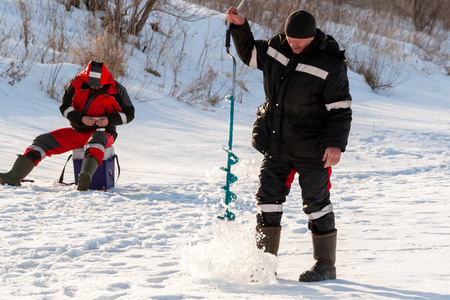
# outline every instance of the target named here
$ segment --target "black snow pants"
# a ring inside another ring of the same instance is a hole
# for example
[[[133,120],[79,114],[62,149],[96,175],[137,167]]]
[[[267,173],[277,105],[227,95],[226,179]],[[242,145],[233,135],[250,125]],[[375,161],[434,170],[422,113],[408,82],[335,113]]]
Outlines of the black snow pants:
[[[330,195],[329,191],[331,187],[330,180],[331,168],[324,168],[322,163],[287,162],[275,160],[265,156],[260,171],[258,192],[256,194],[257,204],[260,210],[257,215],[257,221],[260,226],[276,226],[280,225],[283,212],[283,204],[286,200],[286,196],[289,194],[292,182],[296,173],[299,173],[299,183],[302,191],[303,211],[308,215],[308,228],[315,234],[322,234],[330,232],[335,229],[335,223],[333,209],[330,199]]]

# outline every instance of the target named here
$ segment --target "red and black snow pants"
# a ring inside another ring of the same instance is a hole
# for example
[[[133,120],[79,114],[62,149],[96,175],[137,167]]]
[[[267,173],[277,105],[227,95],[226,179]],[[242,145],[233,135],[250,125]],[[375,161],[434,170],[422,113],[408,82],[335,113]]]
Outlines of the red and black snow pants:
[[[112,145],[115,140],[114,136],[104,131],[99,131],[95,130],[87,132],[79,132],[70,127],[56,130],[37,136],[26,150],[23,156],[26,156],[33,160],[37,166],[41,160],[48,156],[56,154],[61,154],[78,148],[85,147],[87,155],[94,156],[101,166],[106,148]]]
[[[265,156],[260,171],[258,192],[256,194],[257,204],[260,210],[257,215],[257,221],[260,226],[276,226],[280,225],[283,212],[283,205],[289,192],[296,173],[299,174],[299,183],[302,191],[303,211],[308,215],[308,228],[315,234],[322,234],[330,232],[335,229],[335,223],[333,209],[330,199],[330,185],[331,168],[324,168],[322,163],[314,163],[292,162],[279,161]]]

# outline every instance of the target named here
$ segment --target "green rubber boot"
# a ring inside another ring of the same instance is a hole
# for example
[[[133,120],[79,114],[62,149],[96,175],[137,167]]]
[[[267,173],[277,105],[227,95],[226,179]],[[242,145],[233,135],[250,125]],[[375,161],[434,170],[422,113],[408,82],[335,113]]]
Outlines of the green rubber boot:
[[[82,163],[80,174],[78,176],[78,185],[77,190],[82,191],[87,191],[89,188],[91,184],[92,178],[99,165],[97,159],[92,156],[87,155],[84,159]]]
[[[0,173],[0,184],[7,184],[13,186],[21,186],[21,180],[27,176],[33,169],[35,165],[33,161],[27,157],[22,155],[18,155],[16,160],[13,165],[10,171],[6,173]]]
[[[316,262],[312,268],[302,273],[299,278],[299,281],[304,282],[311,282],[327,280],[336,279],[336,270],[335,266],[336,258],[337,230],[334,230],[333,232],[325,234],[312,234],[313,246],[313,251],[314,259],[316,259]]]

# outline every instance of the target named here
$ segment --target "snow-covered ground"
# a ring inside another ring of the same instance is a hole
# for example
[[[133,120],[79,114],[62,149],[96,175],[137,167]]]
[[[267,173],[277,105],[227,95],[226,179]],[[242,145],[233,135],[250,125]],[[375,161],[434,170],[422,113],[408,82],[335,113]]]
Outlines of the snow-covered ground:
[[[298,275],[313,264],[311,239],[301,202],[299,184],[294,184],[285,207],[281,245],[278,259],[258,251],[254,243],[254,195],[258,181],[258,172],[262,157],[250,146],[251,128],[257,107],[263,99],[260,73],[252,72],[244,77],[250,92],[245,94],[243,104],[236,104],[234,151],[241,159],[232,169],[240,179],[230,187],[239,196],[231,209],[237,215],[234,222],[219,220],[225,173],[218,168],[226,164],[226,154],[221,148],[227,144],[229,103],[224,101],[212,110],[202,110],[183,103],[150,85],[145,92],[147,96],[158,100],[143,102],[135,101],[136,120],[118,129],[119,135],[115,148],[120,160],[121,174],[116,186],[108,192],[92,191],[79,193],[74,186],[66,186],[56,183],[68,154],[47,158],[27,177],[35,180],[20,187],[0,186],[0,299],[450,299],[450,261],[450,201],[450,78],[443,71],[427,74],[408,68],[408,75],[385,96],[373,93],[360,76],[349,71],[353,101],[354,118],[348,149],[332,174],[332,195],[338,231],[337,280],[315,283],[298,283]],[[68,125],[57,109],[59,104],[42,91],[39,81],[48,67],[36,64],[28,77],[14,86],[0,80],[0,172],[8,171],[17,154],[22,153],[36,135]],[[206,26],[204,18],[191,25],[198,31],[207,27],[223,33],[223,14]],[[67,64],[60,72],[69,78],[74,76],[81,67]],[[221,57],[209,56],[222,62],[221,68],[232,67],[223,51]],[[74,180],[70,162],[66,171],[66,181]]]

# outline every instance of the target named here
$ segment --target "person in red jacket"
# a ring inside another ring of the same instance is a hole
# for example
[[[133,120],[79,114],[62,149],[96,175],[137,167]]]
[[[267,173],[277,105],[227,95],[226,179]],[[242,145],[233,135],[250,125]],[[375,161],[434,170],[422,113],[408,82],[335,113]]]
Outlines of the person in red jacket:
[[[303,282],[328,280],[337,278],[335,265],[337,233],[333,208],[330,198],[330,183],[331,167],[339,163],[342,153],[346,148],[352,120],[351,98],[344,52],[333,38],[316,27],[315,17],[309,12],[302,10],[294,11],[286,18],[284,34],[278,34],[267,40],[255,40],[248,22],[242,14],[232,7],[226,13],[237,54],[244,63],[263,72],[265,96],[264,104],[259,107],[252,134],[252,145],[264,155],[260,171],[258,190],[256,196],[258,209],[257,218],[257,232],[262,237],[258,242],[259,247],[272,254],[277,255],[280,239],[283,206],[296,173],[302,190],[303,210],[308,216],[308,227],[312,233],[314,266],[300,275],[299,280]]]
[[[126,90],[122,85],[113,79],[105,64],[101,62],[91,61],[84,70],[77,75],[66,87],[60,107],[61,114],[69,120],[71,127],[59,129],[37,136],[23,154],[18,156],[10,171],[6,173],[0,173],[0,184],[4,185],[21,186],[21,180],[27,176],[45,157],[66,152],[81,147],[85,147],[85,156],[78,179],[78,190],[85,191],[89,188],[93,175],[98,167],[102,164],[105,149],[113,144],[117,137],[116,126],[126,124],[133,120],[135,110]]]

